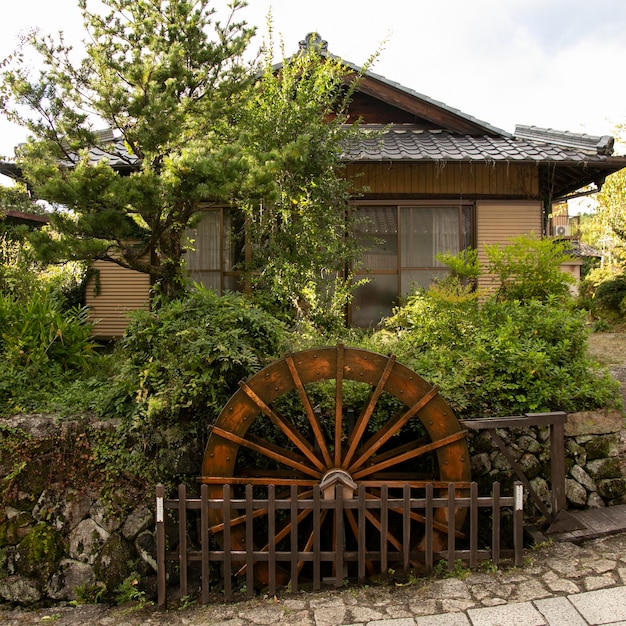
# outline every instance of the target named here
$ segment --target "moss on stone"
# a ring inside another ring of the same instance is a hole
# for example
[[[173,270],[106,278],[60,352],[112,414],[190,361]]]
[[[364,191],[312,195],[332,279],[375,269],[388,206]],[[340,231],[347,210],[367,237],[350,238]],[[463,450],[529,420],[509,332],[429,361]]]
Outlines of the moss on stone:
[[[608,434],[610,435],[599,436],[595,437],[587,442],[585,446],[587,453],[587,461],[593,460],[607,458],[616,456],[618,451],[618,440],[616,434]]]
[[[27,534],[17,547],[16,569],[22,576],[35,577],[46,580],[55,572],[65,553],[62,537],[58,531],[44,522],[40,522]]]
[[[108,539],[94,563],[94,570],[97,580],[105,584],[106,588],[110,591],[115,590],[133,571],[135,563],[132,561],[137,559],[137,555],[132,543],[126,540],[119,533],[114,533]]]

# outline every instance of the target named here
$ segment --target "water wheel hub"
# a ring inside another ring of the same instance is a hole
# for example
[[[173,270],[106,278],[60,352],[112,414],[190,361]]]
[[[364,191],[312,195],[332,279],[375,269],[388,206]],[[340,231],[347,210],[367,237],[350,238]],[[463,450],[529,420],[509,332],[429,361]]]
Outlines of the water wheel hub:
[[[346,470],[334,468],[327,472],[322,479],[320,483],[320,487],[325,500],[331,500],[335,498],[336,489],[337,485],[342,487],[343,500],[353,500],[355,490],[359,487],[352,479]]]

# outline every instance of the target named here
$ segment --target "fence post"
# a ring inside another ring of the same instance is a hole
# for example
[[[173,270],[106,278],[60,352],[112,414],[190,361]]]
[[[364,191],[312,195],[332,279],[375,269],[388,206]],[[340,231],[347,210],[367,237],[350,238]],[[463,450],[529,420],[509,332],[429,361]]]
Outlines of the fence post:
[[[563,421],[554,421],[550,426],[551,467],[552,483],[552,512],[555,518],[557,517],[560,512],[566,509],[565,482],[564,436],[564,425]]]
[[[232,600],[232,554],[231,531],[231,486],[228,484],[223,484],[223,524],[224,522],[223,537],[224,544],[223,553],[223,583],[224,597],[226,601]]]
[[[500,483],[496,481],[492,486],[492,561],[494,565],[498,565],[500,561],[500,542],[501,530],[500,526],[501,520],[500,495]]]
[[[426,483],[426,509],[425,532],[425,539],[424,543],[426,572],[430,574],[433,570],[433,563],[434,559],[433,550],[433,524],[434,518],[433,503],[434,491],[432,482]]]
[[[515,567],[521,567],[523,563],[523,483],[515,481],[514,486],[514,540],[515,562]]]
[[[179,546],[178,550],[179,554],[180,582],[180,594],[183,598],[188,595],[188,570],[187,547],[187,492],[185,484],[180,484],[178,488],[178,504]]]
[[[209,600],[209,534],[208,509],[208,484],[202,484],[200,489],[201,495],[201,585],[201,600],[202,604],[208,604]]]
[[[456,556],[456,541],[455,533],[456,529],[455,522],[455,483],[448,483],[448,509],[447,513],[448,519],[447,542],[448,558],[448,571],[454,571]]]
[[[156,512],[155,516],[156,532],[157,554],[157,605],[159,610],[165,610],[167,601],[166,596],[166,579],[165,556],[165,533],[164,510],[164,501],[165,489],[163,484],[156,485]]]
[[[475,569],[478,564],[477,554],[478,546],[478,512],[479,508],[478,503],[478,485],[476,482],[472,482],[470,486],[470,568]]]

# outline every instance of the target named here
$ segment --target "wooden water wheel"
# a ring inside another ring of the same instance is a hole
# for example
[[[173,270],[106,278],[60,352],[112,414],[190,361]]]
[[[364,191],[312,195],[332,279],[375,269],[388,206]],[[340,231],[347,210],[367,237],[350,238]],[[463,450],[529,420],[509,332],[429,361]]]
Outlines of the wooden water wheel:
[[[363,483],[368,498],[380,498],[382,484],[392,489],[408,483],[414,489],[424,488],[429,481],[442,490],[451,482],[467,484],[470,479],[469,455],[463,431],[452,411],[434,387],[394,358],[364,350],[340,346],[312,349],[285,356],[244,382],[224,407],[211,431],[204,456],[200,481],[209,485],[209,498],[221,498],[223,484],[231,484],[235,493],[242,485],[251,484],[260,488],[271,484],[287,493],[293,484],[297,486],[299,498],[310,499],[313,485],[324,485],[337,479],[355,489]],[[234,550],[245,550],[245,515],[234,510],[230,541]],[[448,509],[440,508],[435,510],[434,527],[441,548],[446,543]],[[298,515],[299,551],[310,549],[312,535],[306,531],[307,509]],[[358,530],[355,516],[346,510],[345,541],[358,541]],[[288,516],[274,538],[277,545],[291,534],[292,523]],[[367,537],[381,532],[380,522],[372,512],[367,519]],[[223,521],[221,511],[212,509],[209,522],[215,532]],[[268,583],[266,567],[255,566],[255,578],[260,586]],[[391,524],[387,531],[388,541],[397,548],[399,541]],[[458,533],[466,513],[460,509],[455,512],[455,524]],[[424,521],[417,513],[411,522],[418,525]],[[268,541],[266,537],[255,542],[261,546]],[[321,520],[332,527],[333,520]],[[328,541],[337,542],[330,532]]]

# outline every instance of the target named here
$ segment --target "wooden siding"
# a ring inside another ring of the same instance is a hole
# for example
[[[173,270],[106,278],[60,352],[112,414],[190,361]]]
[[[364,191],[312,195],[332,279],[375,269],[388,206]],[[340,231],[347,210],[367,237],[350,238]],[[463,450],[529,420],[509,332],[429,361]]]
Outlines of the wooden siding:
[[[97,260],[92,265],[94,272],[87,283],[86,294],[86,304],[89,308],[89,320],[96,323],[94,331],[94,336],[107,339],[122,336],[128,323],[128,312],[139,309],[147,309],[149,304],[150,277],[146,274],[123,268],[112,262]]]
[[[476,203],[476,245],[480,264],[484,267],[487,261],[485,250],[485,245],[505,244],[512,238],[520,235],[533,233],[540,237],[542,233],[542,207],[540,202],[502,201],[482,201]],[[494,276],[484,275],[479,280],[479,287],[491,291],[495,285]]]
[[[459,162],[455,163],[402,163],[352,163],[347,165],[347,176],[353,180],[356,188],[367,187],[367,194],[398,194],[460,196],[465,198],[481,196],[504,196],[531,199],[538,198],[539,181],[538,170],[535,164],[496,164]]]

